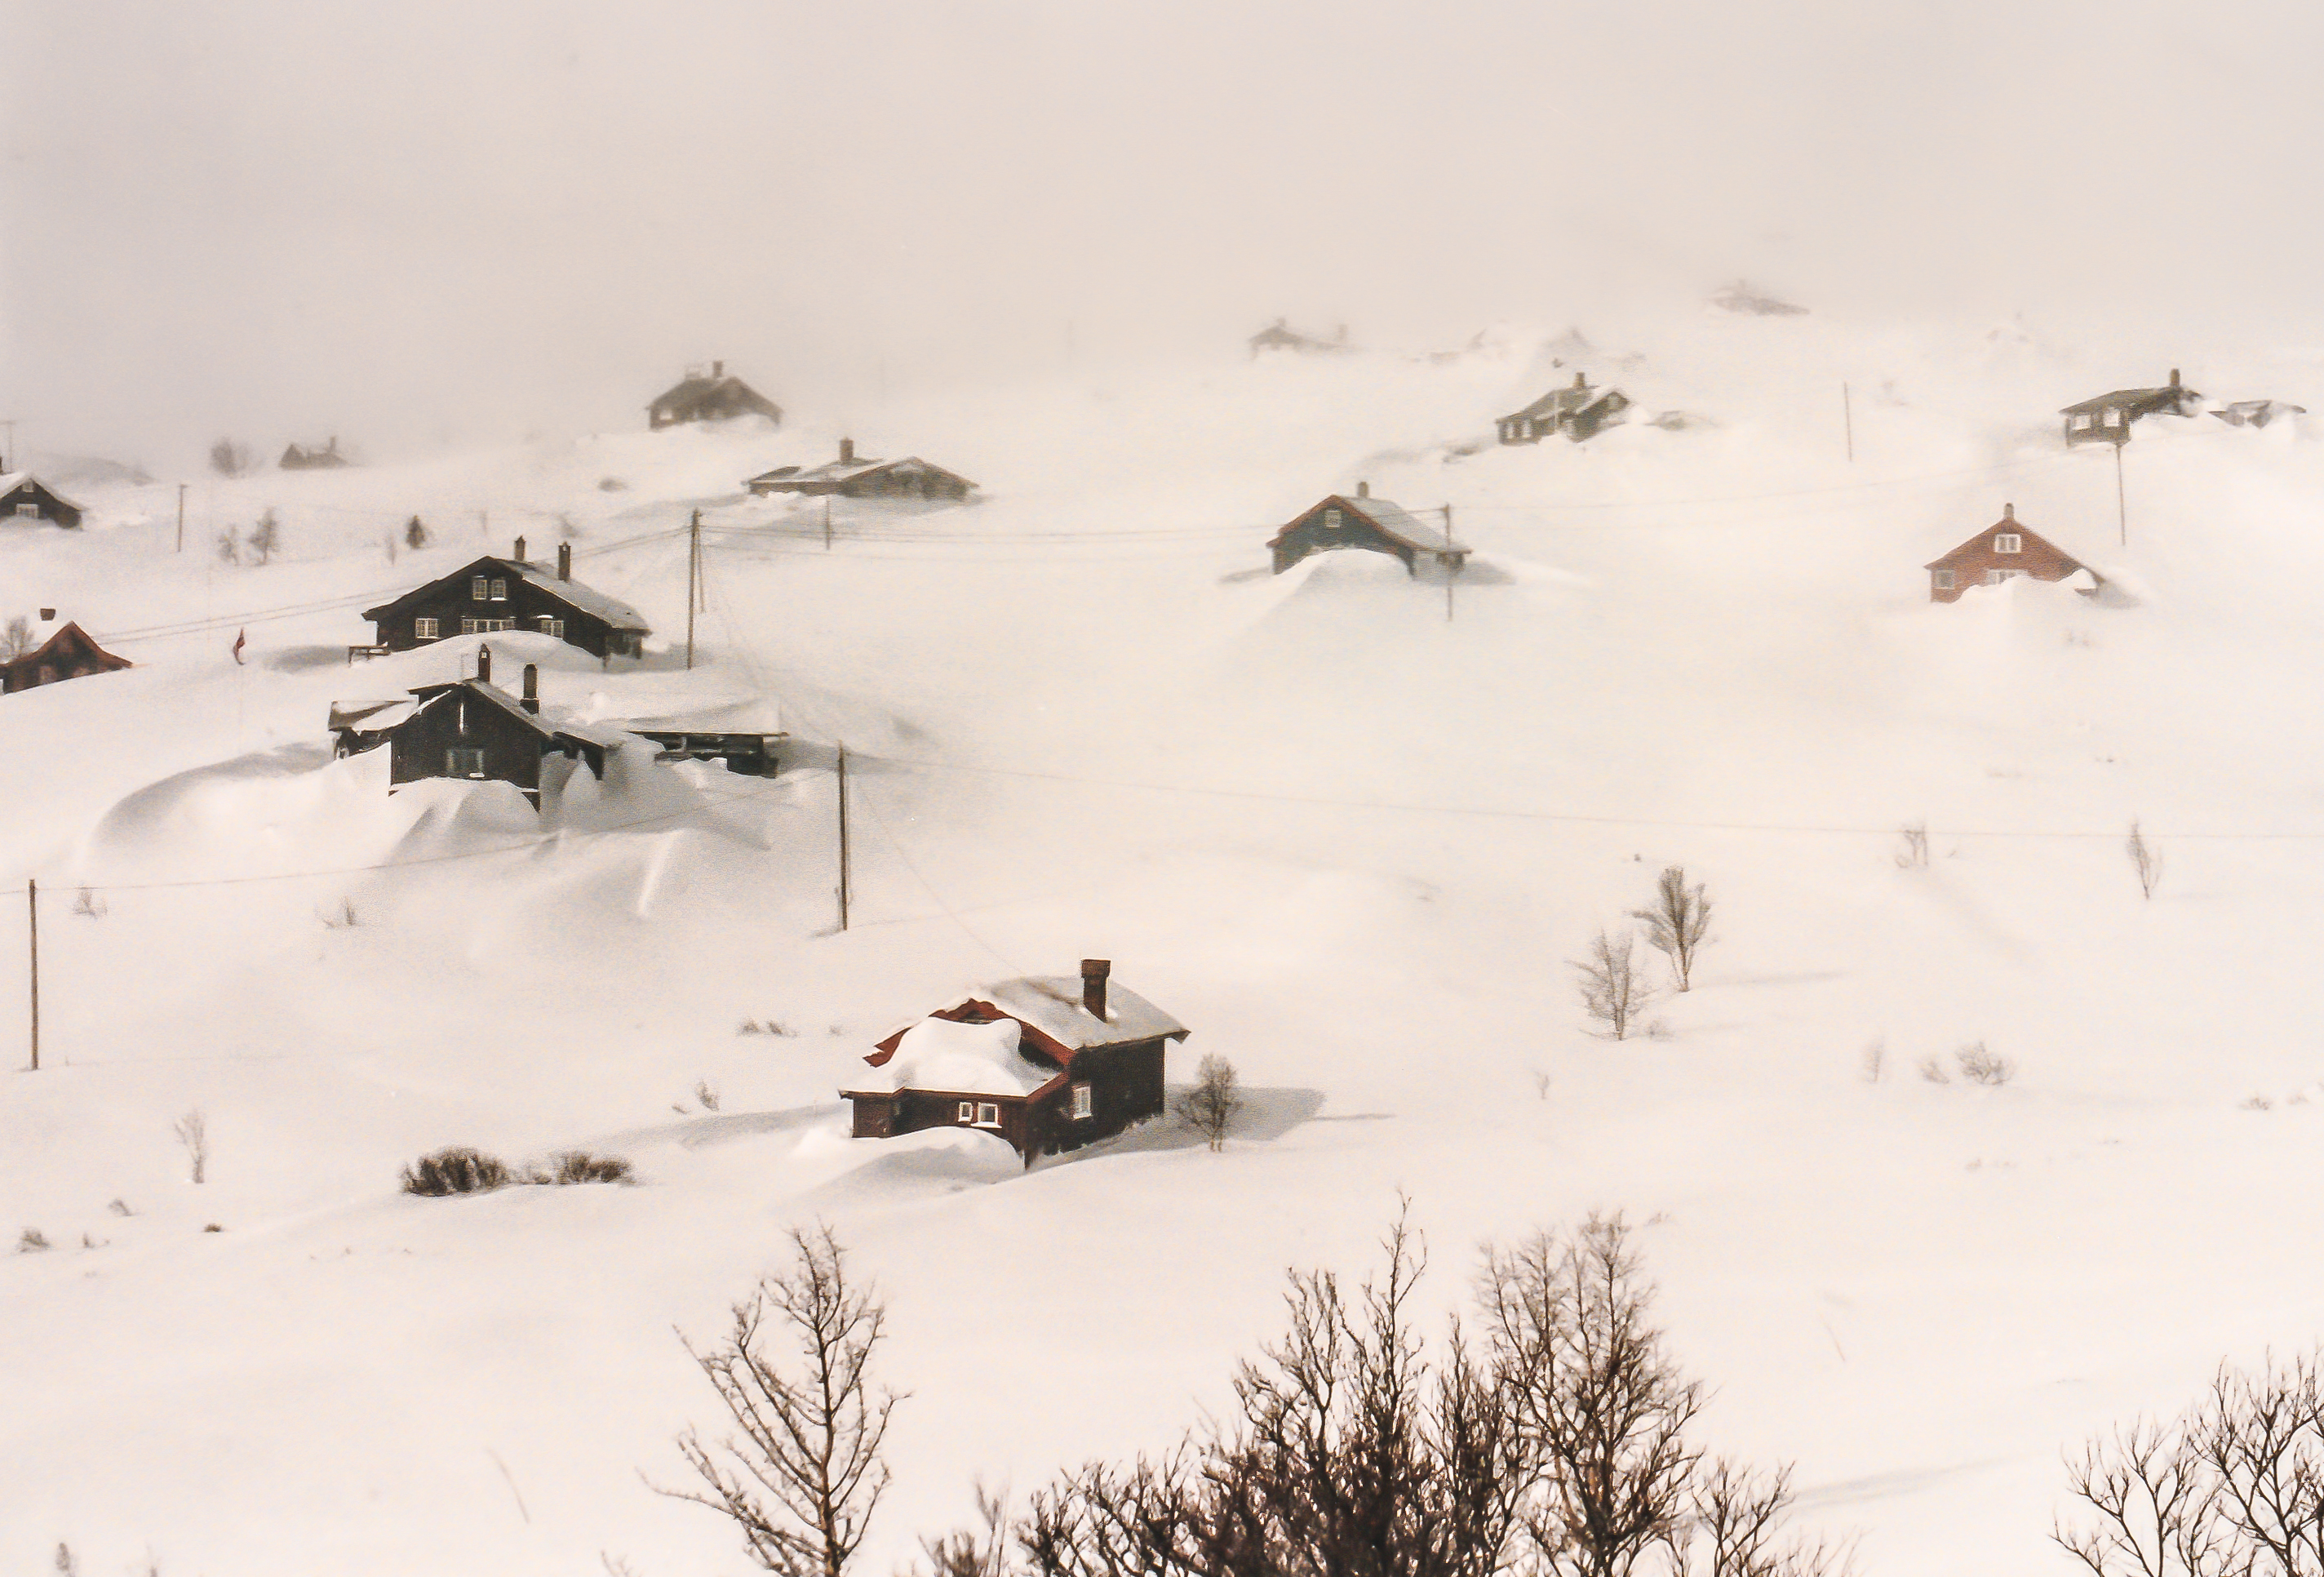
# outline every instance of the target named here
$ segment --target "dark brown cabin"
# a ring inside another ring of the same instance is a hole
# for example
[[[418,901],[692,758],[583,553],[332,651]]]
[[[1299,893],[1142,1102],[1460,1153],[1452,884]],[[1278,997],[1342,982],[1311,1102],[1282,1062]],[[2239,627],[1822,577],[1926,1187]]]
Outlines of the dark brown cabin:
[[[528,664],[524,671],[524,695],[513,698],[490,682],[490,647],[480,647],[477,678],[414,688],[412,710],[391,727],[376,731],[365,745],[361,728],[340,734],[341,756],[385,741],[390,749],[390,787],[432,778],[506,782],[519,789],[536,810],[540,807],[543,760],[553,752],[583,762],[602,781],[609,751],[620,747],[618,738],[600,729],[551,726],[540,718],[536,668]],[[337,725],[346,714],[342,707],[333,708],[333,723]]]
[[[1413,573],[1422,555],[1455,571],[1463,566],[1471,550],[1389,501],[1370,496],[1369,483],[1360,483],[1354,497],[1333,494],[1279,530],[1268,542],[1274,572],[1279,574],[1312,553],[1340,549],[1361,549],[1394,555]]]
[[[0,665],[0,693],[13,692],[42,685],[133,667],[132,662],[105,651],[75,622],[66,622],[36,648]],[[43,610],[43,618],[52,617],[52,610]]]
[[[349,466],[352,462],[339,452],[337,436],[332,436],[325,446],[318,448],[305,447],[294,442],[288,445],[278,461],[278,468],[287,470],[337,468]]]
[[[779,426],[782,414],[780,408],[739,378],[724,374],[723,361],[714,361],[706,376],[698,368],[689,368],[685,377],[647,406],[650,429],[657,430],[678,423],[724,420],[746,414],[757,414]]]
[[[375,623],[375,645],[400,652],[456,635],[521,630],[553,635],[602,658],[641,655],[642,639],[651,632],[641,615],[627,604],[571,580],[570,544],[559,544],[555,571],[524,561],[524,540],[518,538],[512,557],[484,557],[384,605],[364,611],[361,617]]]
[[[2046,581],[2059,581],[2088,568],[2022,524],[2014,515],[2014,505],[2006,505],[2002,519],[1925,567],[1931,576],[1931,601],[1952,603],[1971,585],[1997,585],[2019,575]]]
[[[1577,371],[1571,386],[1556,389],[1522,410],[1498,420],[1499,441],[1504,445],[1536,443],[1546,437],[1561,433],[1576,443],[1586,440],[1607,426],[1618,422],[1632,402],[1618,388],[1589,386],[1584,375]]]
[[[884,1038],[865,1060],[874,1068],[894,1068],[890,1088],[841,1091],[853,1107],[853,1137],[886,1138],[936,1127],[964,1127],[990,1132],[1015,1147],[1028,1167],[1037,1156],[1074,1150],[1164,1113],[1166,1045],[1189,1034],[1185,1027],[1137,994],[1110,984],[1110,960],[1084,960],[1080,978],[1022,978],[986,987]],[[1014,1025],[1015,1034],[938,1037],[914,1034],[931,1023],[971,1026]],[[921,1044],[940,1040],[947,1049],[924,1053]],[[924,1082],[917,1075],[940,1067],[935,1078]],[[973,1041],[975,1053],[954,1049]]]
[[[25,523],[41,522],[77,530],[82,524],[84,507],[60,494],[29,472],[0,473],[0,520]]]
[[[963,501],[975,489],[976,483],[912,455],[898,460],[857,458],[853,439],[841,439],[837,460],[813,468],[782,467],[751,478],[746,485],[754,496],[781,493],[851,497]]]
[[[2129,441],[2132,423],[2150,414],[2163,413],[2192,416],[2200,411],[2203,395],[2181,385],[2180,369],[2172,368],[2167,385],[2153,388],[2116,390],[2061,409],[2065,440],[2069,445],[2105,442],[2119,446]]]

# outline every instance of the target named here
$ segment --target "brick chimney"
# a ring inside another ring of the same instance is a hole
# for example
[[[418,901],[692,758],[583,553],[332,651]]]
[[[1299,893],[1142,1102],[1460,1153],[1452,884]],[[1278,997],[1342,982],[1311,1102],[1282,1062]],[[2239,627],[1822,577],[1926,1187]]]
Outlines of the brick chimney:
[[[2015,522],[2014,504],[2010,503],[2005,503],[2004,521]]]
[[[571,556],[571,548],[569,543],[559,543],[557,563],[557,578],[561,581],[570,581]]]
[[[476,654],[476,680],[481,682],[491,682],[492,649],[487,642],[480,645]]]
[[[522,671],[522,691],[521,703],[526,712],[537,715],[540,709],[538,690],[538,665],[527,663]]]
[[[839,447],[839,463],[844,465],[854,463],[854,445],[852,438],[841,438]]]
[[[520,534],[514,539],[513,551],[513,559],[521,563],[526,561],[526,539]]]
[[[2174,390],[2180,388],[2181,384],[2180,369],[2174,367],[2170,370],[2169,382],[2169,386]]]
[[[1359,481],[1357,487],[1357,497],[1361,498],[1370,498],[1370,485],[1368,480]]]
[[[1587,389],[1585,376],[1582,372],[1577,371],[1574,376],[1572,387],[1577,391]]]
[[[1111,967],[1111,960],[1084,959],[1081,962],[1081,974],[1083,984],[1083,1004],[1086,1011],[1102,1023],[1107,1017],[1107,990]]]
[[[51,622],[57,617],[57,610],[53,608],[42,608],[39,609],[40,619],[43,622]]]
[[[724,377],[724,365],[723,360],[713,360],[711,376],[715,379]]]

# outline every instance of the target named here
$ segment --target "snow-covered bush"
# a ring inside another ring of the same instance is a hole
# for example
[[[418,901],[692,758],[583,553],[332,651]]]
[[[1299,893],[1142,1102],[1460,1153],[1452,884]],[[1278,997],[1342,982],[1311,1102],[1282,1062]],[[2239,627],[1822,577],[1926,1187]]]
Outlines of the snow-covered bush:
[[[1982,1040],[1957,1050],[1954,1060],[1963,1077],[1972,1082],[1992,1086],[2006,1084],[2013,1078],[2015,1071],[2014,1063],[2007,1058],[1990,1051]]]
[[[36,1252],[45,1250],[52,1246],[40,1229],[29,1227],[22,1229],[17,1246],[18,1253]]]
[[[501,1160],[464,1146],[454,1146],[429,1155],[403,1170],[401,1184],[403,1192],[428,1197],[439,1197],[491,1191],[507,1185],[512,1180],[509,1170]]]
[[[594,1155],[587,1151],[562,1152],[555,1157],[550,1170],[534,1173],[530,1181],[553,1185],[568,1185],[588,1183],[625,1183],[632,1181],[632,1170],[630,1163],[620,1157]]]

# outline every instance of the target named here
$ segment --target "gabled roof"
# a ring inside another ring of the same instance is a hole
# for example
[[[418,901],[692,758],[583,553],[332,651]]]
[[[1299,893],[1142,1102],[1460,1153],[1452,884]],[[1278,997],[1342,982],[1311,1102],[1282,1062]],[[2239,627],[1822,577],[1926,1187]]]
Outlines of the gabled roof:
[[[333,732],[348,729],[370,733],[384,732],[401,724],[417,710],[415,701],[407,699],[336,700],[331,703],[327,726]]]
[[[2029,544],[2039,544],[2081,570],[2089,568],[2073,556],[2028,528],[2012,514],[2005,514],[2004,517],[1976,533],[1945,554],[1923,566],[1924,571],[1946,568],[1982,552],[1987,542],[1996,532],[2010,532],[2018,534]]]
[[[2059,409],[2061,415],[2094,413],[2104,408],[2121,408],[2135,416],[2169,408],[2186,413],[2185,407],[2202,399],[2200,393],[2181,384],[2174,369],[2171,384],[2160,387],[2120,389]]]
[[[694,410],[713,403],[733,403],[770,413],[779,413],[779,407],[739,377],[729,374],[714,376],[689,375],[650,403],[649,411],[664,409]]]
[[[1590,385],[1581,381],[1582,375],[1577,374],[1575,384],[1555,389],[1526,407],[1499,420],[1505,421],[1529,420],[1546,415],[1577,413],[1602,402],[1620,395],[1620,391],[1610,386]]]
[[[40,646],[13,660],[6,665],[30,668],[38,664],[42,659],[56,656],[62,651],[75,648],[101,659],[113,670],[134,666],[131,661],[106,651],[76,621],[68,621],[51,634]]]
[[[885,1067],[904,1048],[914,1029],[926,1021],[953,1019],[966,1010],[980,1015],[988,1012],[1013,1020],[1029,1033],[1030,1049],[1068,1069],[1074,1056],[1082,1051],[1163,1038],[1182,1039],[1191,1032],[1136,992],[1108,982],[1106,1018],[1099,1020],[1084,1007],[1080,977],[1027,977],[981,986],[882,1039],[865,1061],[875,1067]]]
[[[1447,541],[1445,532],[1427,525],[1396,503],[1381,498],[1363,496],[1352,497],[1334,494],[1308,509],[1276,533],[1267,545],[1277,546],[1292,528],[1324,506],[1336,506],[1362,518],[1392,541],[1421,552],[1469,554],[1472,550],[1458,541]]]
[[[833,461],[813,467],[783,466],[749,479],[745,486],[755,487],[763,485],[774,489],[788,489],[825,482],[840,485],[881,472],[911,469],[947,478],[973,489],[976,485],[966,478],[913,455],[896,459],[860,459],[849,461]]]
[[[381,606],[363,611],[362,618],[374,621],[392,617],[397,609],[447,584],[481,574],[512,576],[521,580],[578,611],[588,614],[618,629],[651,633],[641,615],[624,602],[574,580],[559,580],[549,566],[488,555],[411,590]]]
[[[417,699],[413,715],[425,710],[452,691],[463,691],[512,717],[546,741],[554,740],[558,731],[536,714],[525,710],[521,701],[489,682],[473,678],[433,683],[413,688],[410,693]]]
[[[893,1052],[882,1053],[874,1064],[880,1071],[866,1082],[885,1092],[908,1089],[1019,1098],[1033,1095],[1062,1076],[1058,1069],[1036,1063],[1022,1055],[1022,1025],[1008,1017],[991,1022],[962,1022],[929,1016],[899,1032]]]
[[[59,503],[72,508],[85,510],[86,506],[62,494],[51,485],[42,480],[28,470],[18,470],[0,474],[0,496],[4,496],[27,482],[35,484]]]

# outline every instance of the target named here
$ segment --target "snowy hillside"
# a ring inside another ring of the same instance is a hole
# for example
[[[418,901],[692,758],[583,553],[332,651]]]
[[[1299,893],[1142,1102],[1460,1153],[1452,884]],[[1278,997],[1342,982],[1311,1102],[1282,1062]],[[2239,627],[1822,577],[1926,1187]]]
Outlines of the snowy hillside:
[[[65,1540],[89,1573],[579,1573],[621,1557],[641,1577],[742,1569],[724,1524],[641,1483],[678,1484],[678,1431],[722,1420],[673,1330],[709,1336],[801,1222],[828,1220],[889,1300],[896,1481],[862,1563],[885,1572],[968,1511],[976,1480],[1028,1490],[1069,1463],[1159,1448],[1228,1398],[1231,1363],[1277,1330],[1286,1266],[1368,1267],[1401,1190],[1431,1245],[1430,1297],[1457,1303],[1482,1242],[1618,1209],[1636,1225],[1678,1353],[1717,1392],[1703,1433],[1718,1449],[1797,1463],[1804,1523],[1859,1540],[1879,1577],[2051,1569],[2061,1451],[2139,1410],[2176,1410],[2221,1357],[2306,1348],[2324,1329],[2312,1171],[2324,1118],[2313,919],[2323,898],[2323,452],[2315,426],[2148,419],[2123,456],[2128,543],[2118,541],[2113,452],[2061,447],[2056,407],[2163,371],[2080,356],[2032,336],[1703,314],[1615,333],[1559,366],[1531,329],[1441,360],[1388,353],[1161,366],[830,419],[593,435],[414,464],[194,482],[177,552],[177,479],[83,469],[87,531],[0,523],[0,617],[51,605],[138,666],[0,699],[0,1048],[23,1057],[25,877],[39,882],[42,1069],[0,1084],[0,1231],[51,1244],[0,1262],[10,1405],[0,1415],[0,1568],[42,1571]],[[387,787],[383,753],[332,760],[327,708],[459,676],[479,636],[349,665],[360,611],[523,535],[654,623],[646,659],[608,666],[544,635],[492,635],[499,673],[536,663],[553,711],[616,720],[741,701],[779,707],[795,758],[774,780],[641,758],[531,811],[503,785]],[[1253,1103],[1223,1155],[1167,1122],[1023,1172],[999,1140],[967,1133],[856,1142],[837,1098],[875,1039],[982,979],[1070,972],[1086,956],[1192,1029],[1169,1077],[1227,1056]],[[1718,905],[1693,990],[1653,1004],[1653,1038],[1594,1037],[1567,965],[1681,863]],[[1272,530],[1358,481],[1417,512],[1443,506],[1477,557],[1456,583],[1351,552],[1266,573]],[[974,478],[980,501],[951,510],[837,504],[747,497],[742,478],[830,458],[840,437]],[[2004,507],[2137,598],[2113,608],[2024,580],[1932,606],[1922,565],[2000,518]],[[456,1143],[522,1161],[579,1146],[631,1159],[641,1185],[407,1198],[399,1168]],[[1631,420],[1584,445],[1494,446],[1492,422],[1580,371],[1631,393]],[[2260,348],[2184,373],[2216,399],[2306,398],[2313,370]],[[837,744],[853,758],[853,924],[835,932]],[[1979,1041],[2016,1070],[2000,1087],[1921,1076]],[[687,520],[708,544],[696,663],[686,670]],[[213,551],[272,508],[285,547],[262,567]],[[2162,884],[2144,900],[2123,844],[2135,820],[2163,850]],[[171,1127],[198,1109],[212,1151],[198,1187]]]

